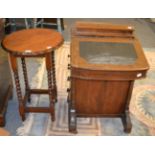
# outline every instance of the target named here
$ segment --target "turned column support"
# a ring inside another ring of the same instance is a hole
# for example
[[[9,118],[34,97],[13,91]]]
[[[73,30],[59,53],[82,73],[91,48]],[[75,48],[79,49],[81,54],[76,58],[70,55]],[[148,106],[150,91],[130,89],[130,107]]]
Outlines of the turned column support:
[[[10,54],[9,56],[10,58],[10,63],[12,68],[15,81],[16,88],[18,101],[19,103],[19,109],[20,117],[21,115],[23,122],[25,119],[24,104],[23,102],[21,88],[20,84],[18,71],[17,62],[17,58],[14,56]]]
[[[55,51],[52,51],[51,55],[52,61],[52,67],[53,81],[52,81],[54,88],[55,102],[57,102],[57,89],[56,78],[56,74],[55,61]]]
[[[30,103],[30,88],[28,80],[28,76],[27,71],[26,62],[24,57],[22,57],[21,60],[23,72],[24,77],[25,89],[25,93],[29,94],[28,95],[28,100]]]
[[[45,57],[46,65],[47,74],[48,84],[48,90],[49,96],[50,106],[50,110],[52,121],[56,120],[55,119],[54,104],[55,101],[54,96],[53,90],[54,88],[52,81],[53,81],[53,77],[52,66],[53,68],[52,63],[53,65],[50,53],[48,53],[48,55],[47,53]]]

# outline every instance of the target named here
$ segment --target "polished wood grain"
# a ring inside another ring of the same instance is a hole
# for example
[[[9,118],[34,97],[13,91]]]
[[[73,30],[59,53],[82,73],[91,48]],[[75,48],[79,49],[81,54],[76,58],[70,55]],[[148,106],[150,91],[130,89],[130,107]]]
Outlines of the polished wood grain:
[[[19,112],[21,117],[24,122],[25,118],[25,113],[30,112],[38,113],[42,112],[46,113],[50,113],[52,121],[56,120],[55,119],[55,111],[54,106],[57,101],[57,92],[55,68],[55,56],[54,58],[55,49],[59,47],[63,42],[63,38],[61,34],[58,32],[50,29],[36,28],[35,29],[31,29],[18,31],[11,34],[5,37],[2,43],[2,47],[8,52],[9,52],[10,62],[14,75],[15,82],[17,95],[19,104]],[[48,89],[31,89],[29,84],[27,67],[26,66],[26,58],[28,58],[29,57],[45,57],[48,85]],[[50,103],[49,102],[49,107],[34,107],[26,106],[26,102],[31,102],[31,98],[30,98],[32,94],[48,94]],[[20,57],[22,65],[24,81],[25,85],[25,94],[23,98],[22,94],[18,70],[17,57]]]
[[[82,115],[103,115],[101,114],[108,115],[113,115],[119,113],[123,113],[125,106],[124,104],[126,100],[127,94],[130,84],[130,82],[122,81],[123,82],[115,81],[99,81],[87,80],[75,79],[75,84],[74,88],[77,92],[78,91],[80,87],[80,93],[75,93],[75,99],[76,103],[75,106],[77,114]],[[119,92],[118,90],[119,87]],[[84,98],[85,96],[85,100]]]
[[[37,28],[35,29],[22,30],[15,32],[11,33],[10,35],[6,36],[2,43],[3,48],[7,49],[6,50],[14,55],[23,56],[30,56],[41,55],[46,53],[50,53],[50,52],[58,47],[63,43],[63,39],[62,35],[58,32],[54,30],[49,29]]]
[[[133,33],[134,29],[132,26],[116,25],[114,25],[106,23],[102,24],[104,23],[95,22],[91,23],[93,22],[76,22],[75,26],[72,30],[72,35],[81,36],[81,35],[84,36],[92,36],[105,37],[103,36],[110,37],[119,37],[128,38],[132,38],[134,37]]]
[[[70,69],[71,75],[68,79],[70,82],[70,88],[67,89],[68,93],[69,113],[69,131],[77,134],[77,117],[121,117],[124,127],[124,131],[128,133],[131,132],[132,125],[130,120],[129,105],[132,93],[133,88],[134,80],[139,79],[146,77],[147,70],[150,69],[140,44],[138,40],[134,35],[134,29],[130,26],[113,25],[101,23],[91,23],[79,22],[74,25],[72,30],[71,47],[71,64],[68,65],[68,69]],[[97,64],[89,62],[81,56],[80,51],[80,42],[85,42],[116,43],[128,43],[133,45],[135,51],[136,59],[132,64],[113,64],[103,63]]]

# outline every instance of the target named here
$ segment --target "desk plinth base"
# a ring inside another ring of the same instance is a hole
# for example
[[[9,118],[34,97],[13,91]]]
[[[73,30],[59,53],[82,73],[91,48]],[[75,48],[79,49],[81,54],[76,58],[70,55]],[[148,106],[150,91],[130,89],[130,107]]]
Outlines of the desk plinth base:
[[[129,133],[131,132],[132,127],[129,110],[129,104],[133,88],[133,85],[134,81],[96,81],[76,79],[73,78],[71,81],[71,88],[68,95],[69,111],[68,119],[69,121],[69,132],[76,133],[77,133],[77,117],[117,117],[121,118],[124,128],[124,132]]]

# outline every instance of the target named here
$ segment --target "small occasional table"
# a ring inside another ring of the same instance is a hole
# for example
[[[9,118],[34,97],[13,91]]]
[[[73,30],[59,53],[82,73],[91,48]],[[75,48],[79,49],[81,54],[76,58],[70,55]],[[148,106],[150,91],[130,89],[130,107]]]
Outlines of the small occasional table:
[[[19,112],[21,117],[24,122],[25,118],[25,113],[28,112],[34,112],[32,113],[39,112],[50,113],[53,122],[55,120],[55,116],[54,105],[57,100],[57,90],[55,72],[54,50],[58,47],[63,43],[63,39],[62,35],[58,32],[54,30],[41,28],[34,28],[36,29],[31,29],[18,31],[11,34],[5,37],[2,42],[2,46],[9,54],[10,61],[12,69],[14,76],[17,94],[18,99],[19,103]],[[29,58],[30,57],[45,57],[48,81],[48,89],[31,89],[29,83],[27,73],[26,63],[25,58]],[[26,106],[27,101],[30,101],[30,95],[32,94],[48,94],[49,96],[50,103],[49,107],[30,107]],[[22,65],[24,78],[25,86],[25,94],[23,98],[20,85],[20,81],[19,77],[18,70],[17,58],[21,58]]]

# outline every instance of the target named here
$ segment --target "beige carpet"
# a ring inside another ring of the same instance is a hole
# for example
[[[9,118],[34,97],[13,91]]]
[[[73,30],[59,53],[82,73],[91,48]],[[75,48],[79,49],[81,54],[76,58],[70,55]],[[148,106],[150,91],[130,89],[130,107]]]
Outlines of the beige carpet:
[[[0,127],[0,136],[9,136],[10,134],[8,131],[3,128]]]

